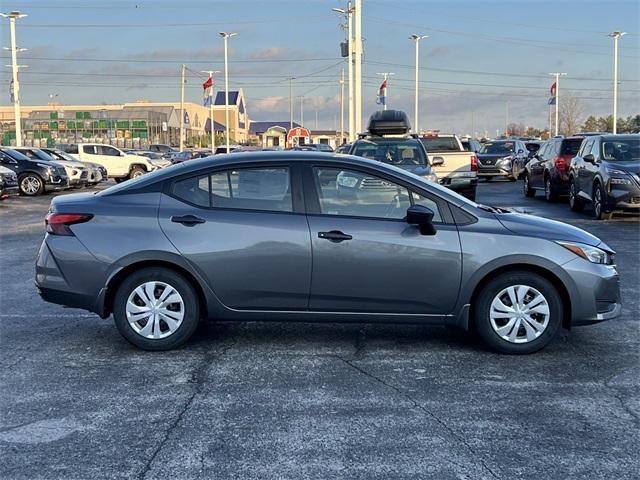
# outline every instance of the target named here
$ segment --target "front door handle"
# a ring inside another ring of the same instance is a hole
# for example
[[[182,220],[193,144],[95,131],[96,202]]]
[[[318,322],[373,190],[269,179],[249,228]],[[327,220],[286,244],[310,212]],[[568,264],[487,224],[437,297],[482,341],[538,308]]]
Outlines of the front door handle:
[[[186,226],[193,226],[199,224],[205,223],[205,219],[192,215],[185,215],[183,216],[172,216],[171,221],[175,223],[180,223]]]
[[[318,237],[322,239],[326,239],[334,243],[339,243],[346,240],[350,240],[353,238],[351,235],[345,234],[337,230],[333,230],[328,232],[319,232]]]

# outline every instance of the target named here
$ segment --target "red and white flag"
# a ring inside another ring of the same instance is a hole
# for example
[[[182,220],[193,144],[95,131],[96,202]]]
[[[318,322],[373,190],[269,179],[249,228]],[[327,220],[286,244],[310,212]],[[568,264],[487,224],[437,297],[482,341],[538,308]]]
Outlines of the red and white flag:
[[[203,95],[203,105],[206,106],[210,106],[213,102],[213,79],[214,78],[210,77],[203,83],[204,94]]]
[[[556,92],[557,88],[556,82],[555,82],[551,85],[550,90],[550,92],[551,96],[555,97],[556,96]]]

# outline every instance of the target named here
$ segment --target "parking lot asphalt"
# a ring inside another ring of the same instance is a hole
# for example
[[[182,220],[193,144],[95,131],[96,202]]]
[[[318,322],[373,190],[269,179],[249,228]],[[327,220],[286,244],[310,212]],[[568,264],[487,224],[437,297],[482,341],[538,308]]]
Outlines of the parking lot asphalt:
[[[43,221],[51,196],[12,199],[0,204],[0,479],[172,478],[233,479],[387,479],[638,478],[639,461],[640,227],[638,219],[619,218],[601,222],[570,212],[566,203],[550,204],[539,198],[523,198],[519,183],[495,182],[480,184],[478,202],[521,209],[534,214],[565,221],[597,235],[615,249],[621,275],[624,310],[619,319],[566,332],[543,351],[529,356],[506,356],[489,352],[469,333],[441,328],[399,325],[290,324],[282,323],[204,323],[187,346],[172,352],[150,353],[133,348],[119,335],[112,321],[85,312],[43,303],[33,287],[34,260],[43,235]]]

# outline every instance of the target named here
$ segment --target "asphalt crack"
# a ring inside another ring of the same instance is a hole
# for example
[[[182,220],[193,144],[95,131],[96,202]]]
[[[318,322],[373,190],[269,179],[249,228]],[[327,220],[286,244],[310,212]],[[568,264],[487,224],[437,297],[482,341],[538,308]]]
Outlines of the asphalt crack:
[[[198,367],[192,372],[191,377],[188,383],[196,385],[193,392],[183,406],[174,420],[169,426],[165,432],[162,439],[150,456],[143,469],[138,476],[138,480],[144,480],[150,470],[155,459],[169,439],[172,433],[180,423],[183,417],[190,408],[197,396],[202,393],[203,384],[212,365],[214,359],[222,357],[232,348],[237,344],[237,340],[231,336],[231,343],[222,349],[220,353],[207,353]]]
[[[467,448],[480,463],[483,469],[487,471],[494,479],[501,479],[486,463],[469,443],[436,415],[428,409],[419,403],[411,396],[394,385],[387,382],[373,374],[356,365],[352,362],[339,355],[333,355],[338,359],[356,371],[394,391],[399,395],[412,404],[413,408],[421,411],[433,419],[447,431],[452,436]],[[451,461],[454,465],[461,466],[461,465]]]

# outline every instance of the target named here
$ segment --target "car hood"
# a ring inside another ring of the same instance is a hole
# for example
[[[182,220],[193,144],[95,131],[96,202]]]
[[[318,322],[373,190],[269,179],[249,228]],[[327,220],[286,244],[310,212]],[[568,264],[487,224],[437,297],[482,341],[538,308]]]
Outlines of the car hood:
[[[56,159],[54,163],[61,165],[65,167],[80,169],[86,168],[85,164],[79,161],[73,161]]]
[[[640,174],[640,159],[635,161],[617,162],[607,162],[607,166],[610,168],[620,170],[631,173]]]
[[[529,214],[511,213],[496,214],[497,218],[504,227],[516,234],[537,237],[550,240],[557,240],[575,242],[581,243],[593,246],[602,246],[603,242],[598,238],[579,228],[560,222],[543,218]],[[605,245],[606,249],[611,249]]]

